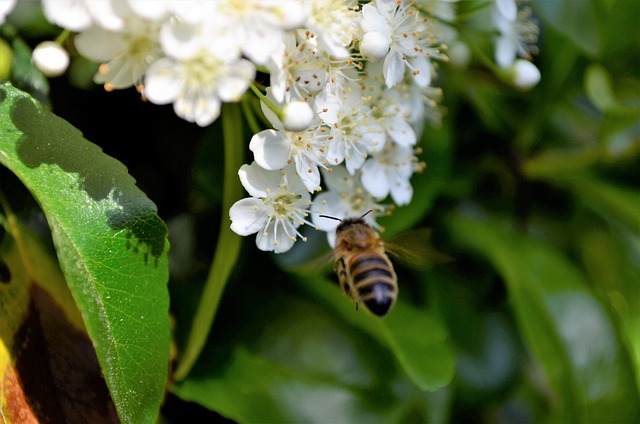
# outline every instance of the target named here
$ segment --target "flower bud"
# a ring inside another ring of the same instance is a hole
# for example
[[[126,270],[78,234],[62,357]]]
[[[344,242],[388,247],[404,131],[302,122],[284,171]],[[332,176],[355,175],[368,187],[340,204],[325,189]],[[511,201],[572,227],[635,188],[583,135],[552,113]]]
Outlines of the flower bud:
[[[56,77],[62,75],[66,70],[69,64],[69,56],[66,50],[64,49],[58,44],[52,41],[46,41],[39,44],[34,50],[32,56],[32,60],[37,69],[39,69],[46,77]]]
[[[304,101],[294,101],[284,106],[283,111],[283,123],[285,128],[290,131],[297,132],[307,129],[311,124],[314,118],[314,113],[310,105]]]
[[[468,46],[463,42],[458,41],[451,43],[447,51],[447,55],[449,58],[449,63],[453,66],[457,68],[464,69],[469,65],[471,58],[471,52]]]
[[[390,44],[390,40],[381,33],[377,31],[370,31],[365,33],[360,44],[360,51],[364,58],[374,61],[380,61],[385,58],[389,50]]]
[[[512,66],[512,83],[518,88],[525,91],[530,89],[537,85],[541,78],[541,74],[537,67],[532,63],[523,59],[517,59]]]
[[[13,58],[13,54],[10,46],[4,40],[0,38],[0,80],[8,79],[10,75]]]

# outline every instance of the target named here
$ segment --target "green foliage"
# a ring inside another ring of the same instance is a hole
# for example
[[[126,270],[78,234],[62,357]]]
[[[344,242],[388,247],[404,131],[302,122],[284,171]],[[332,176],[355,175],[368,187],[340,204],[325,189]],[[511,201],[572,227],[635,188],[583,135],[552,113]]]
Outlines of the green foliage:
[[[46,215],[58,261],[96,353],[119,416],[125,422],[154,422],[165,394],[170,397],[161,412],[167,422],[184,422],[194,404],[238,422],[640,422],[640,29],[630,16],[640,16],[640,3],[626,0],[533,1],[531,5],[541,28],[540,54],[533,59],[543,75],[540,84],[527,94],[507,86],[482,57],[463,70],[442,62],[443,123],[438,129],[426,126],[420,145],[427,168],[412,180],[415,199],[381,220],[385,239],[416,228],[430,228],[434,249],[454,259],[425,268],[409,269],[398,263],[399,302],[383,320],[355,307],[341,292],[331,269],[325,236],[311,230],[290,254],[272,255],[256,250],[252,236],[244,240],[229,231],[228,206],[243,196],[236,176],[248,148],[249,135],[236,108],[222,111],[222,130],[216,124],[206,131],[199,149],[189,144],[183,130],[166,131],[177,122],[106,108],[94,114],[124,121],[131,114],[141,132],[130,135],[124,125],[98,144],[114,148],[148,138],[144,156],[128,158],[137,168],[142,183],[162,201],[160,213],[173,230],[173,264],[184,270],[172,273],[170,286],[176,373],[169,375],[167,229],[123,165],[87,141],[71,125],[42,108],[33,98],[6,84],[0,90],[0,161],[28,190]],[[48,279],[32,264],[39,261],[18,259],[13,243],[22,237],[8,222],[22,203],[9,178],[0,181],[0,191],[7,197],[0,236],[10,248],[0,249],[0,263],[19,270],[15,263],[31,264],[32,284]],[[49,95],[29,68],[28,49],[14,34],[2,35],[13,46],[14,80],[38,98]],[[182,192],[178,184],[153,186],[176,159],[166,153],[167,145],[189,157],[192,169],[180,168],[170,179],[192,174]],[[472,32],[464,17],[456,25],[466,41],[486,37],[473,51],[490,44],[486,35]],[[72,77],[76,84],[86,86],[88,65],[80,63]],[[482,11],[487,2],[461,2],[469,11]]]
[[[121,163],[106,155],[95,145],[84,139],[80,132],[63,120],[52,114],[23,92],[5,84],[0,89],[0,162],[18,177],[39,203],[50,226],[59,262],[93,343],[113,399],[122,420],[126,422],[155,422],[168,373],[169,333],[167,279],[167,229],[157,215],[155,205],[135,186],[135,182]]]

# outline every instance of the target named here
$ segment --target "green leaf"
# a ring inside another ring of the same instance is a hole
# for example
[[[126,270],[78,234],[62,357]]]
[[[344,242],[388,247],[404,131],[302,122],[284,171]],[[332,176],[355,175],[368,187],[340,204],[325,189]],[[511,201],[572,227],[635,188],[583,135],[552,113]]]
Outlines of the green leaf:
[[[46,110],[36,100],[5,83],[0,88],[0,162],[20,178],[42,207],[49,223],[60,264],[94,345],[105,378],[121,420],[134,423],[155,422],[163,396],[168,373],[169,345],[168,295],[166,284],[168,277],[166,227],[157,215],[155,206],[135,185],[135,181],[120,162],[102,153],[101,149],[84,139],[78,130]]]
[[[552,155],[536,157],[524,165],[526,174],[535,179],[544,179],[573,192],[581,202],[607,218],[613,218],[627,226],[636,233],[640,233],[640,191],[620,184],[614,184],[600,178],[587,170],[581,169],[563,169],[562,164]]]
[[[424,403],[424,397],[399,370],[389,354],[373,340],[342,322],[340,318],[314,304],[288,295],[272,294],[269,304],[265,304],[260,291],[244,292],[253,302],[239,306],[243,310],[241,315],[251,314],[258,305],[262,309],[252,316],[252,322],[243,326],[246,342],[239,342],[237,334],[230,346],[212,343],[188,377],[171,388],[172,392],[186,400],[196,402],[239,422],[315,422],[322,423],[345,422],[402,422],[403,412],[412,407],[412,400],[419,397]],[[435,414],[436,407],[447,400],[443,399],[433,406]],[[383,396],[384,402],[377,401]]]
[[[100,369],[92,343],[55,257],[41,245],[38,239],[9,212],[6,218],[6,233],[0,246],[0,324],[0,386],[4,388],[0,393],[0,407],[3,418],[11,423],[56,421],[61,422],[81,421],[86,422],[95,422],[98,416],[115,417],[116,412]]]
[[[584,275],[551,246],[503,229],[497,223],[465,217],[459,214],[450,219],[449,226],[456,242],[485,257],[504,278],[517,322],[528,346],[542,366],[555,395],[556,405],[555,420],[563,422],[636,422],[640,417],[640,398],[629,353],[607,311],[590,292]]]
[[[311,293],[326,304],[342,319],[373,337],[390,351],[415,385],[422,390],[435,390],[448,384],[453,378],[455,367],[453,351],[446,328],[440,318],[432,310],[419,310],[403,302],[397,302],[391,312],[382,319],[366,311],[357,312],[347,296],[343,295],[338,287],[331,282],[318,276],[307,276],[299,281],[300,287]]]
[[[600,50],[602,43],[602,35],[600,31],[600,20],[597,0],[565,1],[536,0],[534,4],[535,9],[551,26],[573,42],[584,52],[592,57],[596,57]]]
[[[607,298],[622,322],[621,329],[625,333],[634,353],[633,358],[636,365],[636,381],[640,387],[640,284],[640,233],[633,233],[626,231],[622,228],[606,229],[592,228],[581,234],[579,247],[586,270],[590,277],[593,285]]]
[[[585,82],[585,91],[591,101],[600,111],[604,112],[616,105],[616,100],[613,91],[613,82],[611,76],[603,66],[598,64],[592,64],[586,69]]]

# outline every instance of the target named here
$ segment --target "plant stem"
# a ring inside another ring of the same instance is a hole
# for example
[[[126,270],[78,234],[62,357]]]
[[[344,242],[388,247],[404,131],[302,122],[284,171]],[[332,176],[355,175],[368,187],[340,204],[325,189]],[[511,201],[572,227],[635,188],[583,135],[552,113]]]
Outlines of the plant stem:
[[[229,210],[233,203],[242,197],[242,189],[237,174],[238,170],[243,163],[244,147],[242,118],[238,104],[225,104],[221,116],[223,129],[224,147],[224,173],[222,207],[222,212],[219,235],[213,260],[193,321],[190,334],[173,377],[174,381],[179,381],[185,378],[190,372],[205,344],[210,332],[226,284],[233,267],[237,260],[241,244],[241,238],[230,230]]]

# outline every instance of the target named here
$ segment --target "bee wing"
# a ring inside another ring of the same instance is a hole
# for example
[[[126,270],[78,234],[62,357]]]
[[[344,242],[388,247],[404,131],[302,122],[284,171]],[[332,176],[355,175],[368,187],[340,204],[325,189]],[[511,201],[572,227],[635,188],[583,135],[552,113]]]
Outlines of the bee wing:
[[[326,252],[295,266],[291,268],[292,271],[301,274],[316,273],[320,270],[327,270],[333,266],[335,259],[333,249]]]
[[[431,242],[432,229],[423,227],[422,228],[412,229],[398,234],[384,241],[386,252],[399,262],[411,268],[418,269],[423,269],[428,268],[436,264],[449,262],[453,260],[454,258],[435,249]]]

